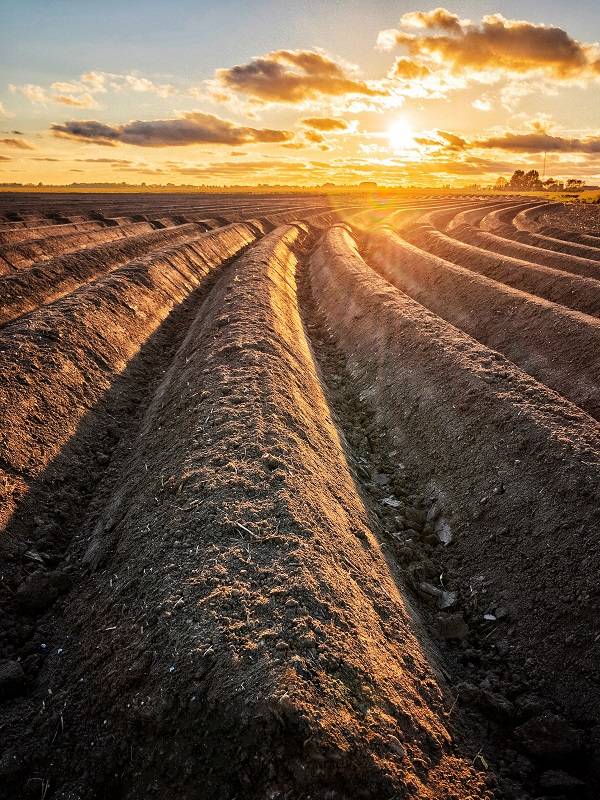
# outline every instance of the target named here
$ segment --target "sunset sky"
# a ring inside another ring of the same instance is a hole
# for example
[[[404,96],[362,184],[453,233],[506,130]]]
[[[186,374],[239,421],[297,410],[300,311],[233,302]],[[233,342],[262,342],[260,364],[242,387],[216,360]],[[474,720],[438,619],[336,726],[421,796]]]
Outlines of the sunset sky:
[[[78,2],[74,0],[0,2],[0,182],[93,182],[308,185],[376,180],[381,184],[426,185],[489,183],[519,167],[541,169],[546,151],[546,177],[582,177],[589,183],[600,183],[600,17],[597,0],[541,2],[455,2],[443,8],[406,2],[312,0],[290,3],[268,0],[251,2],[184,0]]]

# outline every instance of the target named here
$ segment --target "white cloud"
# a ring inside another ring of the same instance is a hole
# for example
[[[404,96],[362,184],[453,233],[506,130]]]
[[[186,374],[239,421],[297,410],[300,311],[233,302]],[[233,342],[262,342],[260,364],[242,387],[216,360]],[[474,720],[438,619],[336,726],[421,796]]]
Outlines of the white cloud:
[[[13,84],[9,84],[9,88],[12,93],[19,93],[21,94],[32,103],[37,104],[43,104],[47,103],[49,98],[45,89],[41,86],[33,84],[25,84],[21,86],[17,86]]]
[[[479,98],[475,99],[472,103],[472,107],[480,111],[486,112],[492,110],[492,103],[490,98],[484,95]]]
[[[2,102],[0,100],[0,118],[10,118],[14,117],[14,114],[6,110]]]

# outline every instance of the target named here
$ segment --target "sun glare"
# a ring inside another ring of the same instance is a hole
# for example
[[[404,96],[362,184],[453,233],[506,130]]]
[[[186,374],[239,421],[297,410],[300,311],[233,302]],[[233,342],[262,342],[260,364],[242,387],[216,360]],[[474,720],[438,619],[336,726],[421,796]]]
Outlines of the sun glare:
[[[387,133],[391,147],[395,150],[403,150],[414,146],[414,133],[408,120],[401,118],[394,121],[389,127]]]

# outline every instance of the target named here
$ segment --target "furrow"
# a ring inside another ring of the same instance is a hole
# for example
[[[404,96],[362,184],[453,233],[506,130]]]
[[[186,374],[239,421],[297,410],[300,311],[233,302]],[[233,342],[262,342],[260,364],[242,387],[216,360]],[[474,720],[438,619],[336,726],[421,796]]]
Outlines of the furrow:
[[[600,475],[600,426],[576,407],[525,374],[503,356],[484,347],[389,284],[366,265],[348,231],[338,226],[325,235],[310,261],[313,295],[347,360],[352,377],[375,412],[378,423],[385,428],[408,473],[416,476],[434,501],[439,528],[451,533],[449,568],[462,583],[461,604],[480,602],[484,609],[502,605],[510,609],[510,635],[506,641],[501,625],[491,625],[487,637],[495,642],[508,672],[521,670],[538,676],[538,685],[561,702],[575,721],[594,720],[589,736],[597,747],[600,692],[596,678],[600,634],[596,606],[595,576],[600,565],[600,548],[594,532],[600,521],[600,510],[592,501]]]
[[[0,326],[21,315],[67,294],[99,275],[113,270],[138,257],[198,238],[204,231],[203,226],[191,223],[172,228],[126,237],[116,241],[57,257],[0,279],[0,294],[2,301],[0,308]]]
[[[414,636],[419,625],[404,602],[377,541],[347,465],[340,436],[332,420],[299,315],[296,288],[297,251],[306,234],[302,225],[277,229],[233,263],[216,284],[153,399],[111,499],[95,524],[85,560],[95,570],[65,611],[66,626],[80,631],[65,659],[47,662],[55,674],[51,704],[56,709],[68,699],[63,736],[53,743],[51,726],[38,725],[39,750],[28,769],[58,771],[66,764],[77,764],[77,777],[59,787],[65,795],[77,779],[97,795],[145,799],[149,790],[185,798],[290,796],[349,797],[402,796],[408,791],[423,798],[487,797],[483,779],[458,751],[444,720],[451,702],[427,650]],[[71,721],[85,713],[94,752],[71,731]],[[110,632],[99,642],[98,629]]]
[[[558,270],[543,266],[525,263],[513,258],[489,251],[455,240],[430,226],[421,225],[410,230],[406,237],[408,241],[426,251],[514,288],[543,298],[587,314],[596,316],[600,315],[600,280],[566,274]]]
[[[0,473],[0,494],[2,502],[0,525],[5,526],[18,502],[74,433],[80,420],[108,389],[116,376],[173,309],[202,282],[210,271],[237,254],[256,238],[256,228],[241,224],[205,235],[196,241],[157,255],[138,259],[47,307],[6,325],[0,333],[0,418],[2,466]]]
[[[390,282],[445,319],[494,350],[498,350],[531,375],[576,404],[596,419],[600,419],[600,400],[597,389],[600,379],[600,320],[566,308],[502,284],[421,250],[390,231],[382,231],[365,238],[365,250],[368,259]]]

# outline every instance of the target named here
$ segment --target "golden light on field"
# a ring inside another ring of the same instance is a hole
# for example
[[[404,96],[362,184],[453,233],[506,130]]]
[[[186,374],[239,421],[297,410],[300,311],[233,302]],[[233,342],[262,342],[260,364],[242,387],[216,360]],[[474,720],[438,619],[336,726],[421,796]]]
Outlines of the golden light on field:
[[[413,147],[415,143],[414,138],[414,133],[410,121],[406,118],[397,118],[390,125],[387,132],[390,145],[395,150],[404,150]]]

